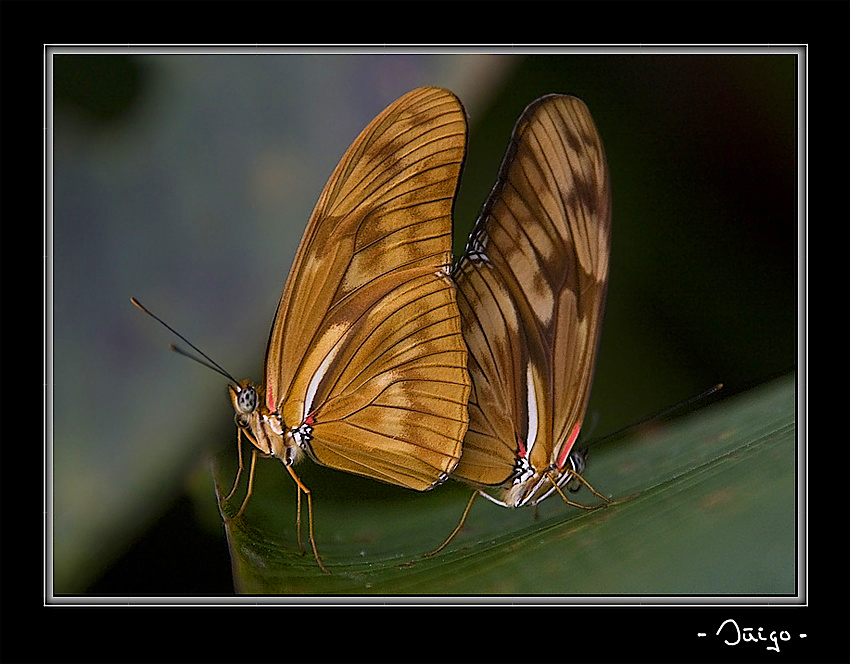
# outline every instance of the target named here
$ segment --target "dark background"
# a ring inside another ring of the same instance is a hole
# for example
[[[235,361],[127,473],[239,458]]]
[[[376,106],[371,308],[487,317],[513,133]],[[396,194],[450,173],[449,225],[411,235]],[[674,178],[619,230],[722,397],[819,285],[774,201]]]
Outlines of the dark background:
[[[493,182],[513,124],[526,104],[547,92],[566,92],[582,98],[590,107],[605,143],[613,182],[614,236],[607,310],[590,410],[599,417],[594,435],[606,434],[723,381],[727,397],[795,369],[797,362],[799,212],[798,143],[798,59],[792,54],[761,54],[749,50],[739,54],[563,55],[504,56],[486,97],[471,112],[469,152],[457,209],[457,252]],[[131,533],[86,585],[73,590],[94,595],[207,595],[232,593],[227,550],[221,527],[197,512],[210,507],[192,491],[174,487],[148,528]],[[86,56],[56,55],[56,160],[61,161],[66,116],[73,116],[85,132],[132,131],[132,119],[157,87],[156,76],[170,64],[159,55],[154,67],[145,56]],[[212,268],[213,290],[231,288],[238,279],[242,306],[257,309],[254,298],[265,303],[255,342],[244,354],[259,368],[264,340],[293,248],[274,273],[251,281],[239,265],[244,259],[220,249],[224,263]],[[223,381],[163,352],[169,338],[127,305],[125,313],[138,336],[120,352],[148,357],[157,352],[171,362],[177,388],[157,385],[155,374],[146,387],[153,396],[167,389],[180,396],[177,417],[185,422],[196,409],[194,380]],[[208,105],[211,141],[223,140],[214,132],[229,131],[234,143],[253,112],[268,111],[234,94],[234,110],[198,98],[198,106]],[[192,220],[199,252],[215,240],[229,247],[231,234],[244,237],[251,225],[243,210],[237,219],[221,218],[207,235],[203,219]],[[183,309],[163,311],[163,304],[134,289],[139,298],[217,358],[229,344],[211,344]],[[213,389],[216,408],[201,407],[221,433],[203,436],[224,442],[232,436],[228,404]],[[56,296],[64,294],[62,250],[67,221],[59,213],[63,201],[56,200]],[[175,290],[188,283],[188,307],[211,307],[215,293],[198,301],[191,270],[182,270]],[[166,241],[146,247],[142,260],[168,262],[177,245]],[[366,70],[380,71],[393,57],[416,78],[417,56],[379,56]],[[245,68],[246,78],[263,66],[286,69],[287,55],[279,55]],[[322,185],[299,193],[293,205],[308,212]],[[159,165],[161,184],[172,198],[187,196]],[[375,101],[356,123],[359,128],[398,94]],[[244,175],[230,171],[222,184],[211,177],[209,186],[243,187]],[[187,157],[185,167],[194,170],[221,170],[221,164],[203,162]],[[61,307],[56,303],[56,347],[64,333]],[[335,56],[327,64],[342,67],[363,56]],[[302,89],[294,86],[286,93],[290,104],[298,104]],[[62,445],[63,424],[57,412],[55,446]],[[323,110],[326,121],[333,122],[340,105]],[[290,222],[297,238],[307,214]],[[225,298],[215,313],[231,320]],[[330,173],[334,158],[315,168]],[[202,71],[208,65],[200,58],[193,66]],[[204,484],[197,470],[191,483]],[[157,482],[166,496],[169,482]],[[192,264],[208,259],[189,256]],[[206,440],[195,447],[209,450]],[[289,121],[281,110],[281,126]]]

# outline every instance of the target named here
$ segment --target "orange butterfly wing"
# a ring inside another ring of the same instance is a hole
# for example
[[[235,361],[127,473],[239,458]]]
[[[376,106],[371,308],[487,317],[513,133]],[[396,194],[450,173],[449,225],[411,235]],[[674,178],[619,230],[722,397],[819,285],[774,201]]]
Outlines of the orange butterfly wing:
[[[501,498],[511,505],[525,504],[507,497],[521,470],[521,458],[539,475],[555,464],[562,469],[579,430],[587,406],[604,307],[610,247],[610,183],[602,144],[586,106],[576,98],[551,94],[532,103],[518,120],[496,184],[470,237],[466,251],[455,270],[464,335],[470,351],[469,364],[472,386],[469,404],[469,425],[462,458],[452,476],[478,486],[501,487]]]
[[[443,480],[457,463],[467,425],[467,402],[470,386],[454,284],[450,278],[453,206],[466,147],[466,118],[461,104],[451,92],[436,88],[418,88],[398,99],[373,120],[347,150],[322,192],[299,247],[274,320],[267,351],[262,398],[271,412],[280,412],[285,427],[310,426],[309,452],[317,463],[422,491]]]

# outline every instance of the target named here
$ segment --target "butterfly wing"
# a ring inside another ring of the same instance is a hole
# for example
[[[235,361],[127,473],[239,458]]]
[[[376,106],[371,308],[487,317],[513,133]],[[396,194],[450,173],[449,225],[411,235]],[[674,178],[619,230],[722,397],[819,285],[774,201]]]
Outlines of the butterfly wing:
[[[394,102],[364,129],[342,158],[322,192],[299,247],[273,323],[266,358],[264,395],[269,411],[280,413],[287,428],[309,427],[308,450],[317,463],[422,491],[442,480],[457,463],[467,425],[468,376],[454,283],[450,279],[453,206],[466,147],[466,118],[461,104],[452,93],[438,88],[417,88]]]
[[[473,386],[469,403],[469,425],[462,458],[452,476],[479,486],[501,486],[514,478],[521,457],[540,472],[554,463],[563,468],[586,411],[603,313],[610,247],[610,184],[602,143],[586,106],[576,98],[551,94],[532,103],[517,122],[497,182],[473,230],[465,253],[454,270]]]

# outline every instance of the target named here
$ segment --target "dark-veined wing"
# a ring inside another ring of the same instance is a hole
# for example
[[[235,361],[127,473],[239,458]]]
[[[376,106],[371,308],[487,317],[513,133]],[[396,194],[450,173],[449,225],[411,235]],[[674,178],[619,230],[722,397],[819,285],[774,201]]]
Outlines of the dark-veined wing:
[[[465,338],[470,352],[469,367],[472,384],[469,406],[469,424],[462,457],[452,477],[480,486],[499,486],[511,479],[521,455],[540,472],[556,462],[562,468],[578,433],[586,409],[601,326],[606,289],[610,246],[610,184],[602,143],[586,106],[577,98],[551,94],[530,104],[517,122],[497,182],[473,230],[466,251],[454,271]]]
[[[466,118],[461,104],[452,93],[438,88],[418,88],[398,99],[372,121],[348,149],[322,192],[299,247],[276,314],[267,351],[263,397],[270,412],[279,412],[286,427],[311,426],[310,451],[315,460],[324,465],[421,490],[440,482],[457,462],[467,424],[468,373],[454,286],[450,278],[453,206],[466,147]]]

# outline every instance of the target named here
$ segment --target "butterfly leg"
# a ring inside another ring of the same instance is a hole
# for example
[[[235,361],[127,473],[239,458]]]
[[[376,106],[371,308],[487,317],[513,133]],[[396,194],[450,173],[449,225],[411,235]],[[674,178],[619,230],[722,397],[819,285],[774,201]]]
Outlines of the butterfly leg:
[[[577,478],[589,488],[593,493],[604,501],[603,505],[589,506],[572,501],[564,494],[557,481],[557,477],[553,475],[549,475],[555,489],[567,505],[590,511],[595,510],[608,505],[611,501],[597,491],[580,475],[570,470],[570,474]]]
[[[228,502],[234,494],[238,485],[243,469],[242,447],[241,443],[242,437],[242,433],[241,429],[237,429],[237,441],[239,465],[235,480],[232,488],[229,494],[224,498],[224,502]]]
[[[423,555],[423,557],[430,557],[436,554],[446,547],[452,539],[456,536],[463,526],[472,506],[474,500],[478,494],[477,489],[472,495],[463,513],[459,523],[453,531],[441,545],[432,551]]]
[[[258,452],[256,450],[252,450],[252,456],[247,493],[239,510],[234,518],[240,518],[246,508],[249,499],[252,493],[255,470],[256,460],[258,456]]]
[[[589,489],[594,495],[602,500],[607,504],[611,504],[612,500],[608,498],[599,492],[580,474],[576,472],[572,471],[571,474]]]
[[[223,498],[225,502],[229,500],[235,492],[238,486],[239,480],[243,471],[243,459],[241,442],[243,433],[255,446],[252,450],[252,458],[247,492],[239,510],[234,518],[239,518],[244,513],[249,499],[252,494],[256,460],[260,456],[267,457],[268,455],[261,453],[257,448],[257,444],[250,434],[239,428],[237,441],[239,456],[239,467],[233,487],[227,497]]]
[[[302,492],[300,486],[297,486],[296,521],[297,535],[299,550],[303,556],[305,552],[301,535],[301,498]]]
[[[311,543],[316,561],[323,572],[330,573],[328,569],[324,566],[318,553],[315,541],[313,526],[313,513],[311,493],[309,489],[302,483],[290,465],[284,465],[297,485],[299,492],[303,491],[307,498],[308,512],[308,524]],[[299,529],[299,537],[300,535],[300,527]],[[300,517],[300,509],[299,514]]]

